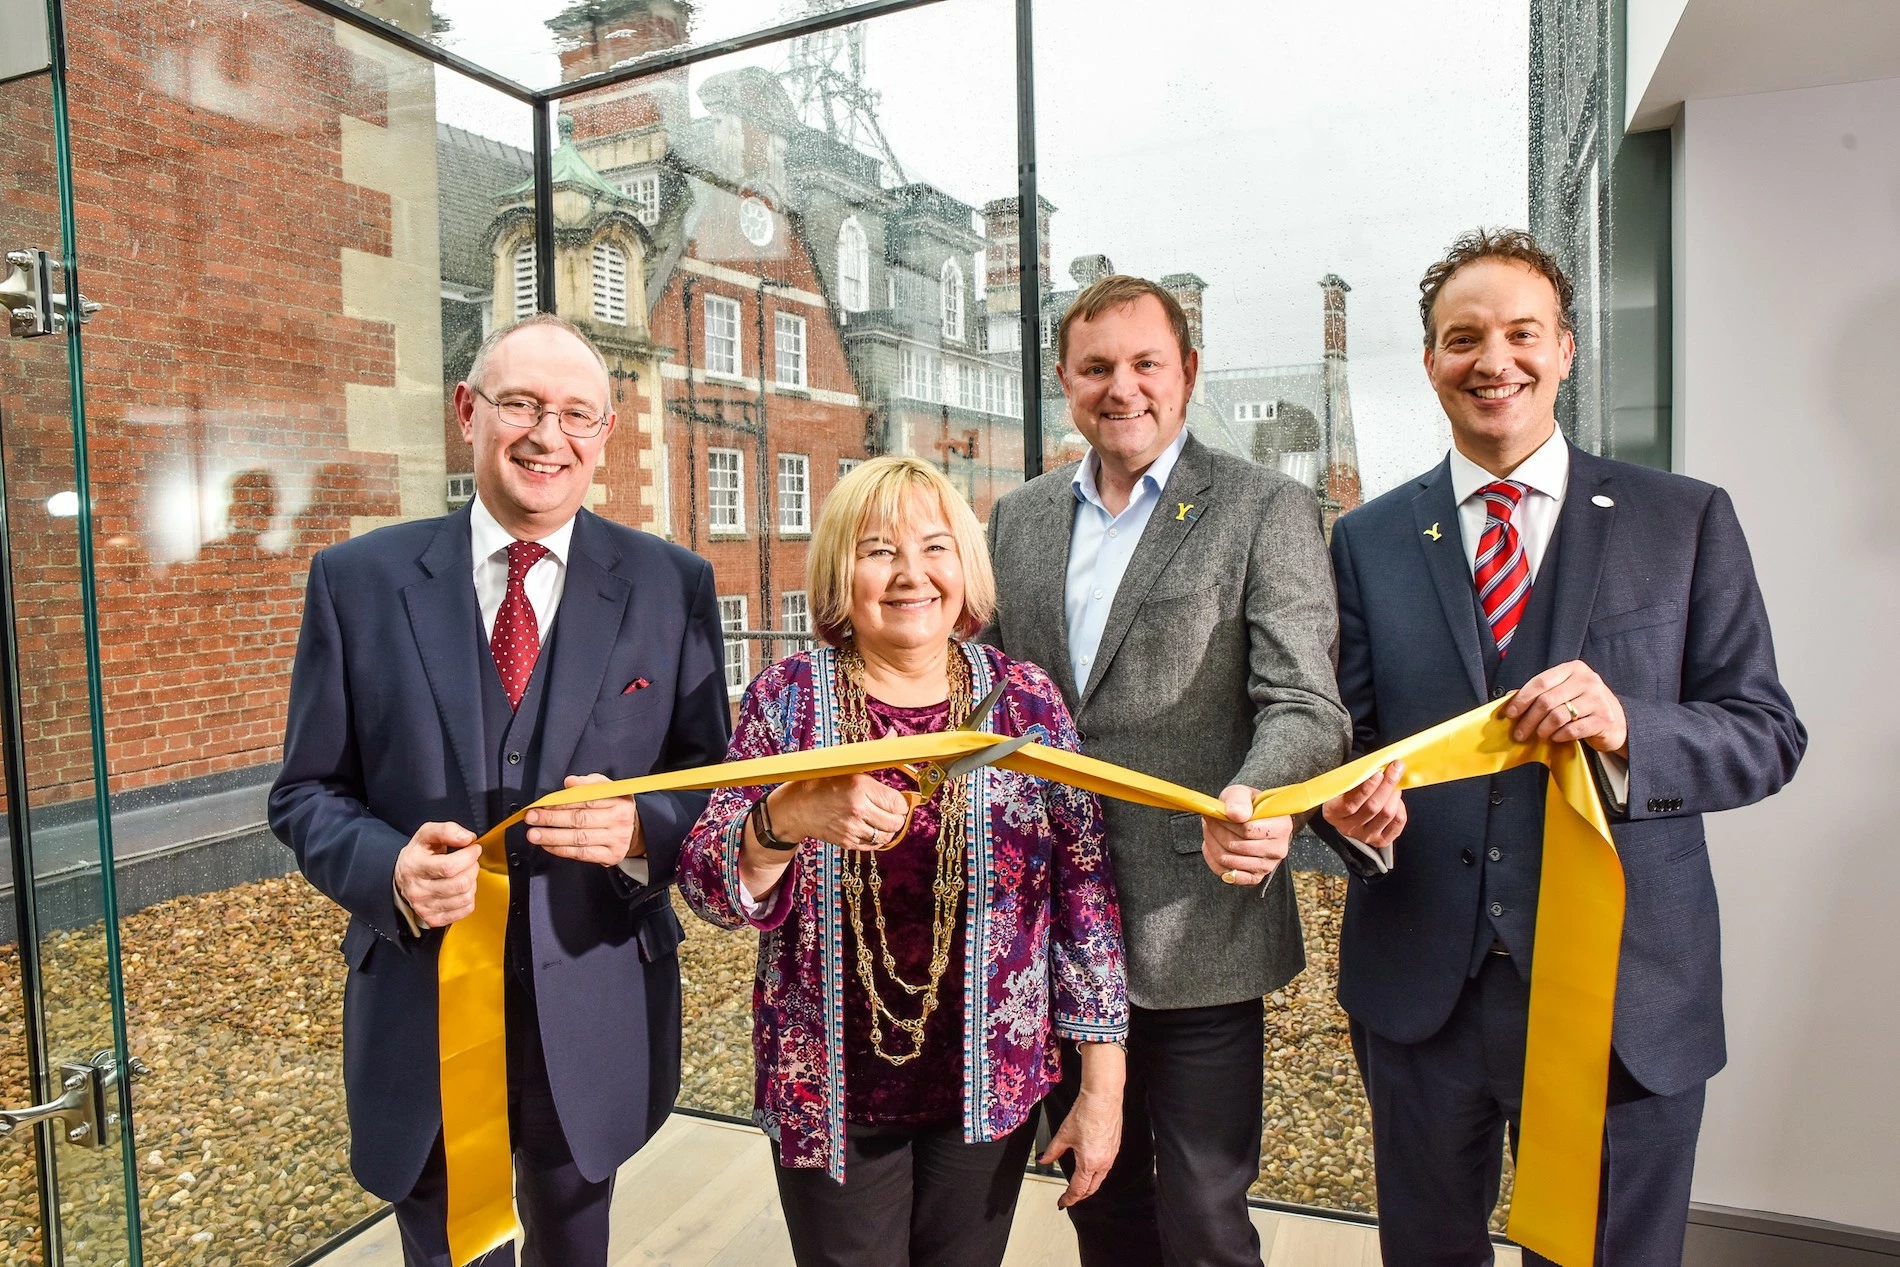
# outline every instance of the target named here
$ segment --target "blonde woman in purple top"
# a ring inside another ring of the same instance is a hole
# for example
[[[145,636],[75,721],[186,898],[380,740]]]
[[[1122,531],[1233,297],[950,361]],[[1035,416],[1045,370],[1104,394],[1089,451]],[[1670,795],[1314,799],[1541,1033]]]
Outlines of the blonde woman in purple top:
[[[973,1267],[1000,1263],[1033,1133],[1033,1109],[1059,1077],[1058,1036],[1080,1044],[1085,1088],[1045,1156],[1074,1151],[1076,1175],[1060,1201],[1067,1206],[1092,1194],[1118,1151],[1127,1013],[1120,924],[1098,802],[1091,793],[987,767],[946,785],[912,811],[900,771],[717,791],[681,852],[680,887],[696,913],[722,928],[755,927],[762,933],[755,992],[756,1118],[773,1141],[778,1185],[796,1259],[802,1264]],[[958,726],[996,682],[1008,687],[983,728],[1078,751],[1078,737],[1055,684],[1037,667],[968,641],[993,613],[996,591],[980,526],[968,506],[936,468],[912,458],[881,457],[843,478],[820,511],[811,556],[812,608],[826,646],[773,664],[746,690],[729,760]]]

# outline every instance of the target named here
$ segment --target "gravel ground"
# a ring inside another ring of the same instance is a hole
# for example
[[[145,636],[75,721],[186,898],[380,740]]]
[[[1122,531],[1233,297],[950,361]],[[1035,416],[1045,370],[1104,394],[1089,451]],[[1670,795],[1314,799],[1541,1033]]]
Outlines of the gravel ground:
[[[379,1207],[349,1176],[340,1066],[343,914],[296,875],[160,904],[122,921],[131,1044],[154,1071],[136,1090],[139,1172],[147,1263],[258,1267],[289,1261]],[[1265,1047],[1267,1078],[1260,1198],[1373,1212],[1370,1126],[1343,1016],[1333,999],[1338,931],[1346,881],[1305,871],[1296,875],[1310,966],[1269,1002]],[[746,1118],[751,1106],[750,1015],[756,936],[715,930],[682,908],[685,1029],[682,1105]],[[44,952],[53,1034],[105,1032],[95,1017],[103,974],[104,939],[95,929],[55,936]],[[60,1151],[69,1236],[94,1242],[84,1261],[110,1263],[120,1256],[106,1249],[114,1213],[91,1199],[117,1188],[117,1149]],[[31,1147],[0,1147],[0,1260],[23,1267],[39,1264]],[[4,946],[0,960],[0,1088],[10,1104],[26,1098],[15,951]]]

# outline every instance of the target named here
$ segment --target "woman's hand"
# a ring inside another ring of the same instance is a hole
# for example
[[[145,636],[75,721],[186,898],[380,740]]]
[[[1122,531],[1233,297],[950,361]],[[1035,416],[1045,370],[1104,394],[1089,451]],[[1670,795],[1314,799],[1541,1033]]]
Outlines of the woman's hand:
[[[1114,1043],[1090,1043],[1079,1046],[1083,1064],[1081,1090],[1040,1161],[1051,1164],[1065,1153],[1074,1151],[1074,1170],[1068,1186],[1058,1200],[1058,1208],[1068,1208],[1092,1195],[1106,1176],[1119,1150],[1122,1127],[1122,1100],[1125,1077],[1125,1051]]]
[[[889,847],[903,828],[910,806],[902,794],[867,774],[863,774],[788,782],[773,791],[766,802],[773,834],[785,840],[812,838],[832,843],[848,849],[868,850]]]

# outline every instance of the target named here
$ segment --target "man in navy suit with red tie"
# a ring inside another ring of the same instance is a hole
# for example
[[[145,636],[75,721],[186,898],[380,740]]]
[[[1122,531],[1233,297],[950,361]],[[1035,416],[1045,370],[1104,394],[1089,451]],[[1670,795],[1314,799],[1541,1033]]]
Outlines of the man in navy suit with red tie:
[[[1688,478],[1595,457],[1568,446],[1556,425],[1554,403],[1574,357],[1570,284],[1552,258],[1524,233],[1480,231],[1463,237],[1421,282],[1427,373],[1452,426],[1453,450],[1437,468],[1339,519],[1331,541],[1340,609],[1339,685],[1361,754],[1509,693],[1517,735],[1585,743],[1608,803],[1627,888],[1604,1143],[1596,1261],[1618,1267],[1680,1263],[1705,1083],[1725,1063],[1716,895],[1700,815],[1759,801],[1792,777],[1807,735],[1777,677],[1767,616],[1735,510],[1724,491]],[[1534,767],[1399,794],[1394,766],[1326,806],[1316,824],[1354,871],[1342,934],[1339,987],[1372,1111],[1383,1260],[1408,1267],[1474,1267],[1494,1261],[1486,1223],[1498,1195],[1504,1131],[1518,1129],[1543,832],[1544,770]]]
[[[347,910],[344,1066],[355,1175],[369,1191],[394,1203],[407,1267],[448,1267],[435,965],[444,928],[472,912],[480,832],[554,788],[719,762],[729,738],[722,642],[710,566],[697,556],[581,508],[615,419],[601,354],[568,322],[538,315],[489,336],[454,398],[463,433],[473,447],[477,496],[450,516],[386,527],[322,551],[313,561],[291,691],[283,768],[270,797],[270,822],[313,884]],[[507,836],[510,896],[505,963],[510,1127],[527,1264],[605,1267],[614,1172],[665,1120],[678,1087],[680,1046],[679,924],[667,899],[680,843],[704,806],[705,793],[659,793],[534,812]],[[512,1246],[484,1258],[486,1264],[513,1263]]]

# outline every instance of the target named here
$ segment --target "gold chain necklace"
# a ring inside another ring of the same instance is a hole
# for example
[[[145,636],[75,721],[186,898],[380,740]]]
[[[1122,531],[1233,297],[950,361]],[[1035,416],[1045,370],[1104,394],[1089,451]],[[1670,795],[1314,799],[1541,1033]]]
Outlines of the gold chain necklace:
[[[948,965],[964,886],[965,814],[968,804],[967,779],[948,780],[939,793],[935,875],[933,882],[932,947],[926,984],[903,981],[889,946],[882,892],[882,876],[875,853],[845,850],[842,882],[856,947],[857,971],[871,1004],[871,1041],[877,1055],[894,1066],[906,1063],[920,1056],[927,1022],[938,1006],[939,987]],[[852,646],[837,653],[835,678],[841,742],[861,742],[871,739],[870,719],[863,679],[864,660]],[[921,1012],[916,1018],[897,1016],[879,993],[875,962],[864,929],[863,896],[868,886],[881,962],[890,982],[914,999],[921,995]],[[949,710],[948,727],[960,726],[967,718],[972,706],[971,670],[961,650],[952,643],[948,656]],[[884,1048],[884,1019],[910,1038],[910,1051],[893,1053]]]

